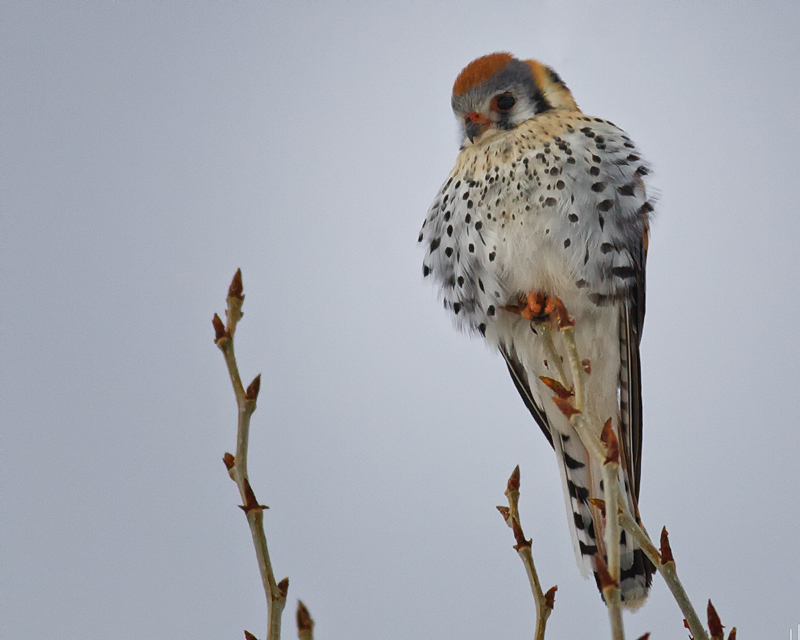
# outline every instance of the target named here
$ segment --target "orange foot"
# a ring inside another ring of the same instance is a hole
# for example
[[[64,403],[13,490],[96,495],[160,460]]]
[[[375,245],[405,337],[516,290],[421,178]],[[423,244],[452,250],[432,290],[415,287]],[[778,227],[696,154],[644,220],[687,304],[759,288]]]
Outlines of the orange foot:
[[[574,321],[569,315],[561,299],[556,296],[550,296],[538,291],[527,292],[525,299],[520,299],[517,305],[510,305],[504,308],[512,313],[518,313],[528,320],[534,323],[553,322],[559,329],[574,326]]]

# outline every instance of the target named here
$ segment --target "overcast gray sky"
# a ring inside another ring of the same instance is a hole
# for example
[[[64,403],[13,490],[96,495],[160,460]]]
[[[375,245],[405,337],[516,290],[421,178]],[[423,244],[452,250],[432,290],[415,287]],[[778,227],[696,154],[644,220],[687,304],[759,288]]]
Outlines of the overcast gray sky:
[[[417,229],[457,155],[457,128],[449,106],[452,81],[466,62],[497,49],[540,59],[558,70],[585,112],[611,120],[629,133],[652,163],[661,197],[652,231],[643,355],[645,417],[641,509],[651,533],[668,525],[680,574],[698,607],[711,597],[725,625],[738,625],[741,638],[785,638],[800,622],[800,428],[796,412],[800,350],[798,316],[800,4],[796,3],[542,3],[4,2],[0,11],[2,354],[2,536],[0,634],[4,638],[240,638],[244,627],[264,637],[265,609],[249,533],[220,457],[235,444],[235,403],[210,324],[236,268],[242,267],[247,300],[236,342],[244,378],[263,373],[260,405],[253,422],[249,469],[258,498],[270,506],[265,523],[277,573],[291,577],[285,636],[292,637],[295,598],[303,598],[317,621],[318,638],[530,638],[535,612],[511,534],[495,510],[514,464],[522,468],[522,515],[544,584],[560,586],[548,638],[607,638],[607,618],[593,582],[581,579],[572,552],[554,456],[514,390],[500,357],[455,330],[422,275]],[[686,639],[677,607],[658,578],[646,608],[626,618],[630,638],[651,630],[653,640]]]

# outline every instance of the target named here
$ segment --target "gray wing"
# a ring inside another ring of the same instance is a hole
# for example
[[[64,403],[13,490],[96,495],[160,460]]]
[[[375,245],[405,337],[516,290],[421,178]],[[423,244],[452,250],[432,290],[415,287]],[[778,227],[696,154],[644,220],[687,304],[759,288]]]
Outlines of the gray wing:
[[[640,347],[645,313],[645,273],[648,233],[646,225],[638,254],[634,256],[634,268],[635,274],[628,295],[620,307],[621,314],[620,323],[620,334],[622,360],[620,374],[621,404],[621,437],[631,457],[627,471],[633,494],[638,501],[641,472],[642,428],[642,413]]]

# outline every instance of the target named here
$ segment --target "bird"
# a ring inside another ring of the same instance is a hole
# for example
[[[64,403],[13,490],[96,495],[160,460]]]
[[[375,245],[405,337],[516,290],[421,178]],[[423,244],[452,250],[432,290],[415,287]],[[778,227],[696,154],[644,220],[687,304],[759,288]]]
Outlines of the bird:
[[[610,121],[582,113],[564,81],[553,69],[536,60],[521,60],[504,51],[474,59],[459,73],[453,86],[451,105],[460,126],[461,145],[455,164],[426,214],[418,239],[424,250],[423,277],[434,281],[457,327],[484,339],[502,355],[516,389],[555,453],[561,477],[571,536],[580,570],[587,577],[593,574],[600,588],[596,555],[604,556],[604,516],[594,498],[602,498],[602,468],[592,458],[567,417],[556,406],[542,378],[555,376],[539,321],[544,301],[559,299],[575,322],[574,335],[579,350],[590,370],[585,382],[586,402],[584,413],[591,425],[604,425],[609,418],[621,450],[621,495],[637,521],[642,449],[642,415],[640,347],[645,311],[645,268],[654,198],[648,187],[650,167],[630,137]],[[620,540],[620,590],[622,605],[636,610],[647,598],[655,568],[634,540],[623,531]]]

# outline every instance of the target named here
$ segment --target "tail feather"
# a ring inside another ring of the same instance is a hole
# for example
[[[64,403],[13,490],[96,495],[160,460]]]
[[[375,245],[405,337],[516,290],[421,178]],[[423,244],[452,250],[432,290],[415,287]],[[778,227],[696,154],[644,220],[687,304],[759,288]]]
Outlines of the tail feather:
[[[570,529],[579,568],[585,577],[593,573],[599,589],[600,585],[596,570],[595,553],[606,557],[604,538],[605,522],[600,510],[590,503],[590,498],[603,498],[601,471],[593,465],[576,432],[571,434],[557,434],[554,440],[564,491]],[[642,605],[647,596],[655,569],[633,538],[622,530],[620,538],[620,586],[621,600],[626,607],[635,609]],[[621,481],[621,489],[628,503],[636,503],[626,482]]]

